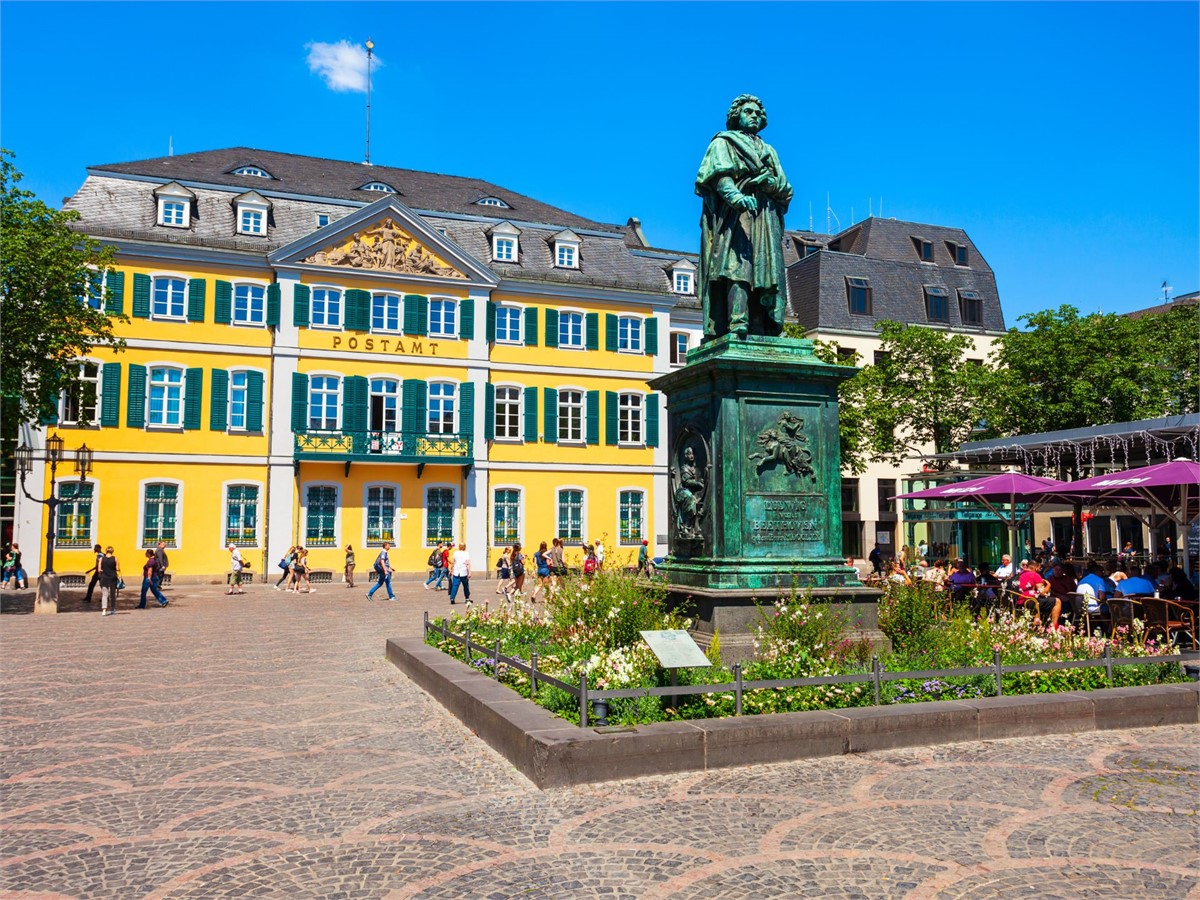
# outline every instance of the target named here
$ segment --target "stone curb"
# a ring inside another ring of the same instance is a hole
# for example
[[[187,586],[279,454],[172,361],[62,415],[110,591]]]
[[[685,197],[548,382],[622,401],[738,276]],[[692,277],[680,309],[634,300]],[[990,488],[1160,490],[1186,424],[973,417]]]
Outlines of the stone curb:
[[[617,732],[577,728],[463,663],[413,637],[388,639],[385,657],[541,789],[629,778],[914,746],[1113,729],[1200,723],[1200,683],[1191,683],[911,704],[657,723]]]

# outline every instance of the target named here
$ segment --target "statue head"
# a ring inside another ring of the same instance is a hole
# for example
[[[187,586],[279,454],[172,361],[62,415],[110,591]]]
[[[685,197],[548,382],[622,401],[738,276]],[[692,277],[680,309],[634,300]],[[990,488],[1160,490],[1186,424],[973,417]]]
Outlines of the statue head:
[[[694,449],[690,446],[687,446],[683,453],[683,458],[686,463],[694,463],[695,459]]]
[[[758,97],[748,94],[741,94],[733,100],[727,113],[726,126],[728,130],[736,130],[757,133],[767,127],[767,116],[762,102]]]

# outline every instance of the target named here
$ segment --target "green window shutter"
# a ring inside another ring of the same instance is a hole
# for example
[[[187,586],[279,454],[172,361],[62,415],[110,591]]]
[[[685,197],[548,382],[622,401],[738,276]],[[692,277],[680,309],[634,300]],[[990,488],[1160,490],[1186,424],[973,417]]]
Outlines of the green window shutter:
[[[494,440],[495,436],[495,424],[494,420],[495,412],[495,386],[489,382],[485,386],[485,409],[484,436],[485,440],[490,441]]]
[[[526,346],[538,347],[538,311],[536,307],[525,307],[524,314],[524,342]]]
[[[308,327],[310,323],[310,310],[311,290],[308,285],[296,284],[293,290],[293,324],[297,327]]]
[[[192,278],[188,284],[187,320],[193,322],[204,322],[205,318],[206,286],[206,279]]]
[[[417,326],[414,334],[423,336],[428,334],[429,304],[428,298],[423,296],[419,296],[416,306],[417,310]]]
[[[117,315],[123,314],[125,289],[125,276],[124,272],[110,271],[107,276],[107,294],[105,300],[105,310],[109,313]]]
[[[59,400],[55,399],[53,407],[49,410],[42,413],[39,417],[39,423],[43,425],[56,425],[59,419],[58,412],[58,404]]]
[[[459,305],[459,338],[463,340],[472,340],[475,336],[475,300],[468,298],[461,301]]]
[[[466,382],[459,386],[458,433],[462,435],[472,435],[474,431],[474,407],[475,387],[474,383]]]
[[[131,428],[145,428],[146,378],[146,367],[139,365],[129,364],[129,382],[127,392],[127,426]]]
[[[344,379],[343,388],[342,431],[350,433],[361,433],[367,431],[368,423],[368,397],[369,387],[367,378],[360,376],[349,376]]]
[[[359,289],[350,289],[345,292],[345,312],[344,325],[347,330],[365,332],[370,330],[371,304],[371,296],[369,292]]]
[[[103,427],[119,427],[120,423],[119,417],[121,384],[121,364],[117,362],[109,362],[103,364],[101,394],[102,392],[100,424]]]
[[[309,380],[307,375],[299,372],[292,374],[292,419],[291,426],[294,433],[306,433],[308,419],[307,414],[309,385]]]
[[[614,392],[605,392],[605,444],[610,445],[618,445],[618,395]]]
[[[184,411],[183,422],[185,430],[198,430],[201,426],[203,390],[203,368],[188,368],[185,373],[184,400]]]
[[[538,389],[534,387],[525,387],[523,394],[524,415],[523,420],[523,438],[526,443],[536,443],[538,439]]]
[[[220,324],[230,324],[232,315],[232,286],[230,282],[219,280],[215,281],[214,299],[214,322]]]
[[[654,356],[658,354],[658,319],[652,315],[646,318],[644,325],[644,351],[647,355]]]
[[[557,443],[557,390],[552,388],[545,388],[543,394],[543,440],[547,443]]]
[[[659,446],[659,393],[650,393],[645,398],[645,442],[647,447],[655,448]]]
[[[587,350],[598,350],[599,346],[598,329],[598,325],[599,317],[597,313],[588,313],[586,316],[586,329],[585,346]]]
[[[493,301],[487,300],[486,305],[485,340],[489,343],[494,343],[496,339],[496,305]]]
[[[418,379],[408,379],[403,382],[402,393],[402,431],[406,437],[420,435],[425,435],[427,427],[426,413],[427,407],[427,386],[425,381]]]
[[[618,317],[613,314],[606,314],[605,321],[605,351],[616,352],[618,349]]]
[[[211,374],[210,427],[212,431],[226,431],[228,418],[228,393],[229,373],[222,369],[214,369]]]
[[[247,372],[246,428],[249,432],[261,433],[263,429],[264,395],[264,375],[260,372]]]
[[[279,327],[281,314],[281,286],[277,283],[273,283],[267,286],[266,301],[266,325]]]
[[[134,317],[149,318],[151,306],[151,280],[148,275],[135,273],[133,279],[133,290],[132,313]]]
[[[545,323],[545,346],[549,348],[558,348],[559,326],[559,314],[557,309],[548,309],[546,310]]]
[[[403,297],[403,330],[406,335],[418,335],[419,309],[420,301],[425,299],[419,295],[414,295],[410,294]]]
[[[600,408],[599,391],[588,391],[586,395],[586,443],[590,445],[597,445],[599,441],[599,418]]]

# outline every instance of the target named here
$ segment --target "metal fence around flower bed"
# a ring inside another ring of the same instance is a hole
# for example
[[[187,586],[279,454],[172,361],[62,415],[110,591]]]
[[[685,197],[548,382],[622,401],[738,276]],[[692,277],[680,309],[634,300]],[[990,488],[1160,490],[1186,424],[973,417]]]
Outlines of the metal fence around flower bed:
[[[589,718],[602,727],[607,725],[608,700],[655,696],[677,696],[734,692],[736,715],[741,716],[744,692],[768,689],[870,683],[873,687],[873,705],[880,705],[882,682],[891,681],[986,675],[995,677],[996,696],[1003,696],[1002,675],[1025,672],[1105,667],[1108,683],[1113,683],[1114,668],[1129,665],[1200,662],[1200,652],[1188,651],[1168,656],[1140,657],[1113,657],[1111,643],[1105,642],[1105,655],[1097,658],[1007,665],[1002,665],[1000,650],[994,650],[994,663],[990,666],[892,672],[882,667],[877,655],[872,655],[872,670],[867,673],[787,679],[744,681],[740,662],[732,666],[735,681],[710,684],[601,690],[588,688],[586,673],[580,675],[579,684],[571,684],[537,670],[538,654],[534,652],[528,662],[501,654],[499,639],[491,646],[473,641],[469,627],[464,635],[449,631],[443,618],[440,627],[431,625],[427,611],[424,616],[424,637],[427,641],[431,630],[444,639],[464,645],[468,664],[472,664],[475,650],[488,655],[485,659],[492,665],[494,679],[499,682],[502,665],[523,673],[531,678],[531,694],[536,695],[539,684],[554,686],[579,700],[580,728],[588,728]]]

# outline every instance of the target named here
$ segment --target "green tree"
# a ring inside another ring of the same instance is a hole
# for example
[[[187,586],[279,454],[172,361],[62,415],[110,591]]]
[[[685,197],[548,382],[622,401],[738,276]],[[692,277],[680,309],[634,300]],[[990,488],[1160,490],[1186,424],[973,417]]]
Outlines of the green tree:
[[[71,224],[80,218],[77,212],[52,209],[18,185],[23,175],[12,165],[12,152],[0,149],[0,267],[2,271],[0,310],[5,338],[0,344],[0,391],[5,436],[14,437],[20,422],[36,420],[53,413],[60,393],[78,373],[77,360],[99,345],[122,350],[125,342],[114,334],[113,318],[83,302],[92,280],[112,266],[113,251],[72,229]]]

